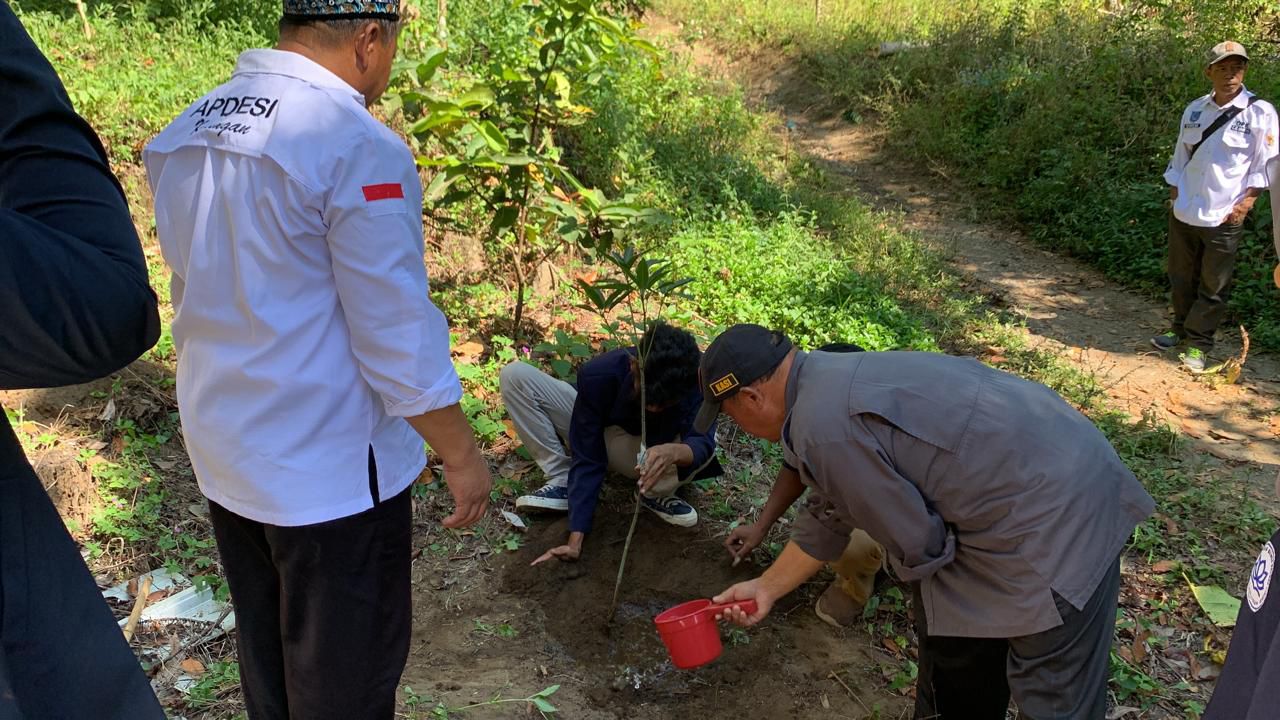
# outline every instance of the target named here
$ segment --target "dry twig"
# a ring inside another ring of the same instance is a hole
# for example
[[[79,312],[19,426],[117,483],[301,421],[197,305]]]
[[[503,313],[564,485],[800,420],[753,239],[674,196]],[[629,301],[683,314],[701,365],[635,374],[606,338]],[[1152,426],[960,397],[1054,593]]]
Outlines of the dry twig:
[[[151,588],[152,580],[151,576],[145,576],[142,580],[136,598],[135,603],[123,631],[124,636],[127,643],[131,641],[144,608]]]

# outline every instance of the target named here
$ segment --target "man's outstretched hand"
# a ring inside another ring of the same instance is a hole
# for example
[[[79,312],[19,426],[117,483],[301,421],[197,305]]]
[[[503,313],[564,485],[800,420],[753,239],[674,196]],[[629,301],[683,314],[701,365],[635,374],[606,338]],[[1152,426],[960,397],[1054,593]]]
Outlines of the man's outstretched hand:
[[[568,562],[572,562],[579,559],[585,534],[581,532],[571,532],[567,543],[550,549],[533,561],[530,565],[537,565],[552,559]]]
[[[732,530],[723,544],[734,558],[735,565],[743,559],[749,556],[752,551],[761,544],[768,531],[769,527],[761,527],[757,522],[749,525],[742,525]]]
[[[553,547],[532,562],[531,565],[536,565],[554,558],[563,561],[575,561],[580,557],[581,549],[568,544]]]
[[[463,463],[455,466],[446,463],[443,469],[445,482],[456,504],[454,512],[443,520],[442,524],[448,528],[464,528],[475,524],[483,518],[488,506],[492,484],[492,479],[489,467],[482,454],[476,451]]]

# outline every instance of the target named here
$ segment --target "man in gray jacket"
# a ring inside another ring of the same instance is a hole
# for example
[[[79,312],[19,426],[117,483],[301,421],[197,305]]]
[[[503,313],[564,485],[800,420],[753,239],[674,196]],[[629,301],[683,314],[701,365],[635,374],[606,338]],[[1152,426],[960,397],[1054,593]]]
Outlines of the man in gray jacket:
[[[1136,525],[1154,509],[1153,501],[1095,426],[1051,390],[968,359],[918,352],[836,354],[797,352],[785,336],[755,325],[736,325],[715,339],[700,363],[705,402],[697,421],[709,422],[721,409],[751,435],[784,443],[785,459],[811,490],[807,507],[798,517],[791,542],[762,577],[730,587],[715,602],[755,599],[759,609],[751,615],[734,608],[725,615],[744,626],[762,621],[776,601],[840,556],[855,525],[883,544],[897,576],[913,584],[920,655],[916,718],[1003,719],[1011,695],[1026,718],[1104,718],[1108,667],[1120,581],[1119,554]]]

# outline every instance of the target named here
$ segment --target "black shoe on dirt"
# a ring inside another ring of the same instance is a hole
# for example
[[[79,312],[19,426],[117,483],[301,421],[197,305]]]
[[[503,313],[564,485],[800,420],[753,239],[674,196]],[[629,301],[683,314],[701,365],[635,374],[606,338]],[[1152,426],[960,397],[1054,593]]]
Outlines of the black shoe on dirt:
[[[1160,335],[1155,336],[1150,339],[1151,344],[1158,349],[1162,351],[1166,351],[1174,348],[1182,341],[1176,332],[1169,331]]]

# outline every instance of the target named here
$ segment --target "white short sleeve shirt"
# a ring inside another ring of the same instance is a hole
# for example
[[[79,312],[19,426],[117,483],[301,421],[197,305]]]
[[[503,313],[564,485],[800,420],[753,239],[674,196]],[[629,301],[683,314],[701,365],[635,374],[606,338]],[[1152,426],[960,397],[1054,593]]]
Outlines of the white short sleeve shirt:
[[[1211,93],[1192,102],[1182,114],[1178,139],[1164,178],[1168,184],[1178,188],[1178,196],[1173,205],[1174,216],[1188,225],[1207,227],[1220,225],[1249,188],[1265,189],[1269,186],[1268,165],[1277,155],[1277,116],[1275,108],[1263,99],[1247,104],[1253,93],[1243,88],[1227,106],[1221,107],[1214,102]],[[1231,108],[1240,108],[1240,112],[1220,129],[1206,138],[1205,133],[1218,117]],[[1203,143],[1192,157],[1189,151],[1203,138]]]
[[[449,357],[447,321],[429,299],[423,253],[420,181],[412,155],[399,138],[369,114],[359,93],[338,77],[300,54],[274,50],[243,52],[231,80],[192,104],[145,149],[144,159],[155,202],[157,230],[164,259],[172,271],[173,334],[178,357],[177,388],[184,438],[201,490],[211,500],[246,518],[278,526],[306,525],[352,515],[404,490],[426,465],[423,441],[403,418],[458,403],[462,389]]]

